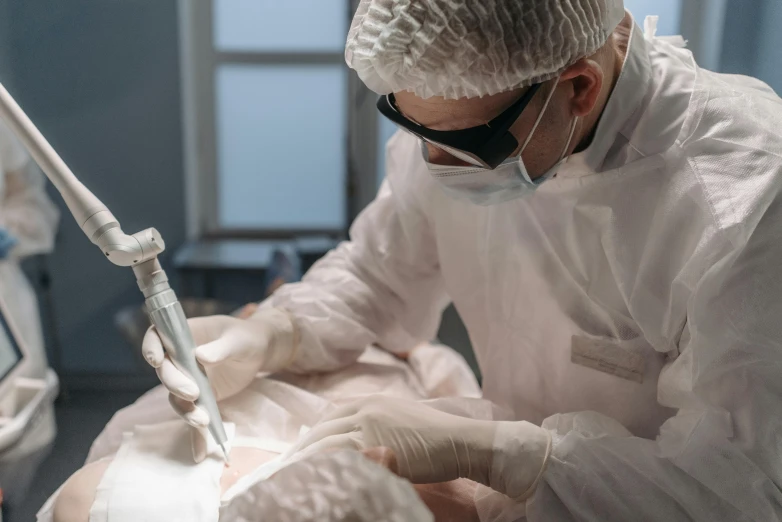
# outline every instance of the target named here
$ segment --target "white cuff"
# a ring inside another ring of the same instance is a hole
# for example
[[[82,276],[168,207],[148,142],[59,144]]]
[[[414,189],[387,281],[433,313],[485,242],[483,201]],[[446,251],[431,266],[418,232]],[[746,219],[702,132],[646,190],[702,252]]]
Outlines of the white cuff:
[[[263,371],[274,372],[284,370],[292,364],[298,355],[301,338],[298,326],[293,315],[283,308],[261,308],[247,320],[259,322],[264,328],[269,328],[272,334],[272,339],[262,367]]]
[[[548,430],[522,420],[521,422],[499,422],[495,436],[489,486],[515,500],[524,501],[532,495],[544,472],[552,449],[552,438]]]

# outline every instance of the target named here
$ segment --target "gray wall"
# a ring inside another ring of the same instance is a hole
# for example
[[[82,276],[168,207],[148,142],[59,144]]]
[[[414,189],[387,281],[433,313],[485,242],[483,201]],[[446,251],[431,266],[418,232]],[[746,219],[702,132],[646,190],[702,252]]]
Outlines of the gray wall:
[[[185,238],[177,17],[176,0],[0,0],[0,13],[7,17],[0,26],[0,44],[5,47],[0,56],[0,77],[74,171],[118,217],[125,231],[133,233],[149,226],[158,227],[167,243],[169,257]],[[113,325],[113,313],[123,306],[142,303],[132,272],[109,264],[81,232],[57,196],[64,217],[52,263],[55,310],[62,344],[64,375],[78,373],[125,374],[138,371],[131,353]]]
[[[776,89],[777,93],[782,93],[782,30],[782,2],[778,0],[764,0],[759,20],[760,27],[757,40],[757,54],[755,60],[755,74]]]
[[[10,42],[10,21],[8,15],[8,2],[4,0],[0,0],[0,78],[2,78],[2,82],[8,89],[12,88],[10,74],[10,56],[9,52]]]
[[[779,93],[782,93],[782,33],[779,29],[782,25],[782,3],[778,0],[729,0],[722,51],[721,70],[725,72],[752,75],[766,82]]]

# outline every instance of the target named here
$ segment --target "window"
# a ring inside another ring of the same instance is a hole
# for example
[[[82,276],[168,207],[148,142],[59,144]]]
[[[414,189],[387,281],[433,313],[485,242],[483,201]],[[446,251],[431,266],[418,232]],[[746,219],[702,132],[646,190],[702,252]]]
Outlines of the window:
[[[659,16],[658,30],[657,34],[661,36],[672,35],[677,35],[681,33],[680,25],[682,6],[682,0],[625,0],[624,4],[626,9],[631,12],[640,26],[643,27],[643,23],[646,16],[653,15]]]
[[[188,225],[190,237],[206,235],[268,235],[315,231],[341,233],[348,225],[348,75],[344,60],[344,44],[350,17],[349,0],[299,0],[290,3],[277,0],[182,0],[179,5],[182,24],[183,85],[188,183]]]
[[[275,228],[280,229],[342,229],[345,225],[345,143],[346,75],[340,67],[331,65],[271,65],[262,67],[242,64],[223,64],[218,67],[216,74],[216,97],[218,226],[228,229]]]
[[[333,52],[341,55],[343,51],[348,19],[348,7],[345,0],[297,0],[293,3],[276,0],[214,0],[214,44],[220,51],[284,52]]]

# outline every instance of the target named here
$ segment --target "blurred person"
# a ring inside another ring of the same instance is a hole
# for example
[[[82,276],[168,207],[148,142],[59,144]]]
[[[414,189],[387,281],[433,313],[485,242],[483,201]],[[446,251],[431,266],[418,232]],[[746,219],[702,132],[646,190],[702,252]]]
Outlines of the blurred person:
[[[47,367],[39,309],[34,290],[20,267],[20,261],[31,256],[50,253],[53,249],[60,213],[45,192],[46,180],[42,173],[10,130],[0,120],[0,204],[0,297],[6,303],[12,320],[19,330],[24,341],[33,353],[31,358],[34,362],[36,377],[41,377]]]
[[[25,356],[25,364],[15,377],[45,381],[56,380],[49,372],[38,304],[34,289],[23,272],[20,263],[25,257],[52,252],[58,221],[58,211],[46,195],[43,175],[7,127],[0,120],[0,299],[4,304],[4,319],[16,326],[12,332],[20,336],[19,343]],[[36,470],[49,452],[56,433],[54,409],[51,403],[46,403],[31,421],[21,439],[8,446],[8,439],[0,454],[0,484],[9,510],[24,498],[33,482]],[[6,401],[5,405],[12,405],[12,401]]]

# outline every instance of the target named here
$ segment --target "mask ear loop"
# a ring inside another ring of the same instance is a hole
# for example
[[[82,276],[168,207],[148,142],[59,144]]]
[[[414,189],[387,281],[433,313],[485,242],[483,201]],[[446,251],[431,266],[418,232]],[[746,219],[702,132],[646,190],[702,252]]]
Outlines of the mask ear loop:
[[[519,153],[519,158],[523,152],[524,152],[541,121],[546,111],[555,92],[559,82],[561,75],[559,75],[556,80],[552,89],[548,95],[546,99],[539,115],[528,135]]]
[[[568,139],[560,157],[560,161],[564,159],[567,155],[568,150],[571,144],[576,128],[579,117],[575,117],[574,119]]]

